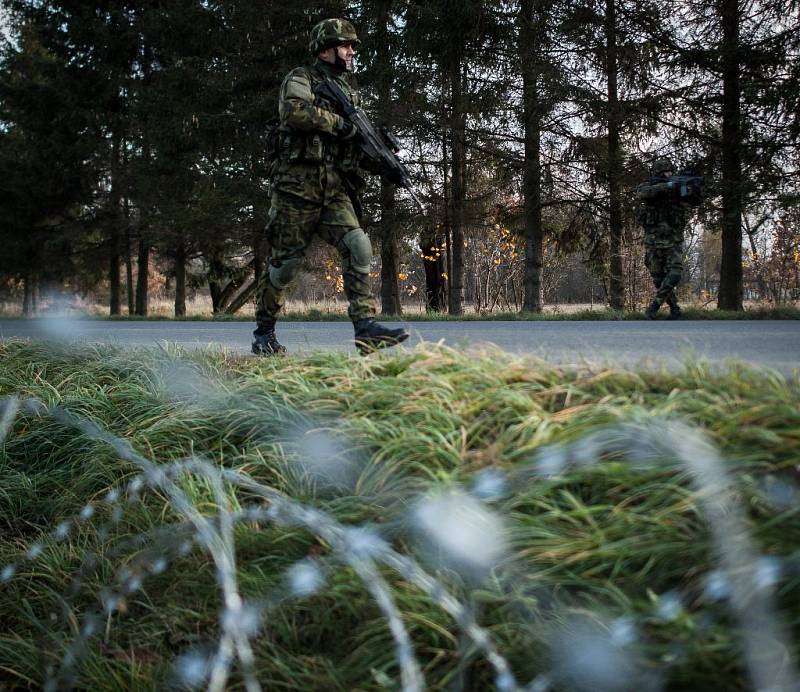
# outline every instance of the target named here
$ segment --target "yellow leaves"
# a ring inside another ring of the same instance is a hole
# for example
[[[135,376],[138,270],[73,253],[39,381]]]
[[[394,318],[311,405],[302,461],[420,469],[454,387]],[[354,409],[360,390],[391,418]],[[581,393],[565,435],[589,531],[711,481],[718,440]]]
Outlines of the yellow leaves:
[[[408,274],[404,272],[399,272],[397,276],[400,281],[404,281],[408,278]]]
[[[446,280],[449,278],[447,272],[442,272],[440,276]]]

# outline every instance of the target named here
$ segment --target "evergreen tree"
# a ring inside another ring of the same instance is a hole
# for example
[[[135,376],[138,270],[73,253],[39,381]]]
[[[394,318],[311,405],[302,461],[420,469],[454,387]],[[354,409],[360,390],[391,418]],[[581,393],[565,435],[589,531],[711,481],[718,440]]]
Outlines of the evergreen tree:
[[[721,229],[722,245],[718,305],[720,309],[741,310],[743,301],[742,262],[743,218],[766,207],[770,216],[797,193],[798,174],[790,162],[797,154],[798,45],[800,29],[791,19],[794,3],[789,0],[758,0],[749,4],[730,0],[718,0],[711,5],[697,1],[685,3],[678,11],[665,12],[646,27],[663,53],[672,89],[658,88],[671,110],[664,120],[669,135],[675,139],[675,148],[689,153],[689,158],[704,162],[711,184],[709,192],[721,194],[717,225]]]
[[[523,129],[524,152],[523,173],[523,207],[525,247],[525,266],[523,311],[541,312],[543,304],[543,251],[544,241],[543,208],[542,141],[546,125],[545,120],[563,96],[560,92],[559,85],[562,74],[551,54],[556,30],[552,22],[552,4],[539,0],[519,0],[517,26],[517,51],[522,84],[522,107],[520,112]]]
[[[583,121],[588,133],[577,133],[574,139],[575,151],[588,157],[587,183],[605,188],[603,198],[592,200],[605,232],[609,304],[616,309],[624,308],[623,249],[624,215],[623,185],[626,142],[633,142],[639,134],[648,75],[655,65],[651,41],[641,28],[657,11],[653,4],[625,0],[600,0],[587,3],[567,3],[562,30],[573,46],[568,62],[571,78],[572,95],[585,114]]]
[[[366,108],[374,113],[376,123],[395,131],[399,122],[399,113],[402,109],[399,96],[403,91],[401,64],[402,41],[397,26],[398,0],[369,0],[359,4],[359,14],[356,18],[358,32],[364,37],[358,53],[359,79]],[[380,214],[379,231],[381,270],[380,297],[382,314],[401,314],[402,310],[398,280],[400,266],[398,257],[401,228],[395,185],[381,178],[378,201]]]
[[[41,288],[60,282],[83,262],[79,252],[81,241],[74,233],[92,200],[91,179],[97,142],[91,116],[84,107],[87,85],[74,65],[69,64],[48,42],[49,37],[32,15],[18,11],[13,15],[18,29],[16,44],[7,44],[3,50],[0,74],[0,191],[2,222],[0,234],[3,250],[0,269],[24,280],[26,313],[35,311],[35,297]]]

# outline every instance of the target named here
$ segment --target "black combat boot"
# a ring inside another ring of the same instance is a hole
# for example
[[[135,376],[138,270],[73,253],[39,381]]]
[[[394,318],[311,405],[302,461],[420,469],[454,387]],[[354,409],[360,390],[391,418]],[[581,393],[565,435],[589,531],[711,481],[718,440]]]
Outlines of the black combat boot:
[[[252,352],[256,355],[269,356],[286,353],[286,348],[278,342],[275,333],[275,321],[262,323],[253,333]]]
[[[661,302],[656,299],[649,305],[645,312],[646,319],[650,320],[654,320],[657,318],[657,314],[661,306]]]
[[[406,340],[410,335],[402,328],[390,329],[371,318],[359,320],[354,322],[355,339],[355,345],[363,356],[378,349],[394,346]]]
[[[670,320],[679,320],[682,314],[682,311],[676,299],[671,296],[666,301],[669,307],[670,312],[668,318]]]

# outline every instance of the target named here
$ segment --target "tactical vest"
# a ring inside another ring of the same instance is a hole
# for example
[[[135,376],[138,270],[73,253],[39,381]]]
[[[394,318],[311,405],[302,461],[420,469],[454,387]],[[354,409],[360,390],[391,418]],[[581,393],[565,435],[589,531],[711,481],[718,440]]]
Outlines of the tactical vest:
[[[686,205],[663,191],[654,189],[654,184],[650,182],[641,184],[636,191],[641,203],[637,215],[637,220],[644,228],[644,244],[653,247],[668,247],[683,241],[683,231],[686,221]]]
[[[278,155],[280,161],[290,163],[308,163],[312,164],[331,163],[344,172],[359,172],[360,151],[353,141],[342,142],[337,136],[318,131],[304,132],[288,128],[280,128],[279,133]],[[313,65],[305,69],[310,82],[312,91],[327,78],[320,69]],[[325,99],[316,96],[314,105],[325,110],[336,113],[336,109]],[[359,101],[357,92],[348,87],[348,91],[357,107]]]
[[[644,204],[641,211],[640,222],[646,227],[651,226],[656,226],[664,224],[671,227],[677,227],[682,228],[685,224],[686,214],[680,203],[659,200],[654,202]]]

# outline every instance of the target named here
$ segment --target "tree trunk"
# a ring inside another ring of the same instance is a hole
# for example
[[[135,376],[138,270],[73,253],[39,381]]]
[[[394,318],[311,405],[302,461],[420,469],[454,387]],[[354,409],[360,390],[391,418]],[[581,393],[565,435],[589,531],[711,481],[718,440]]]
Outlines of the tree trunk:
[[[255,279],[251,279],[249,283],[245,284],[236,295],[231,298],[230,302],[226,305],[224,310],[225,314],[234,314],[246,303],[252,299],[257,289],[257,282]]]
[[[442,171],[441,169],[443,196],[442,223],[444,254],[444,268],[443,283],[444,297],[449,308],[450,278],[452,274],[452,263],[451,240],[450,197],[451,191],[450,186],[449,169],[448,122],[445,109],[445,88],[443,84],[442,90],[441,115],[442,139],[441,143],[442,149]],[[444,74],[443,68],[440,64],[440,72]]]
[[[420,246],[422,253],[426,284],[425,303],[427,312],[441,312],[445,306],[446,287],[444,282],[445,262],[443,240],[436,237],[434,232],[422,232],[420,239]]]
[[[523,94],[524,160],[523,176],[525,257],[523,312],[541,312],[543,305],[542,271],[543,265],[543,231],[542,226],[540,146],[541,132],[541,108],[539,92],[538,43],[540,28],[538,24],[540,8],[535,0],[521,0],[518,33],[518,50],[521,63]]]
[[[395,217],[395,206],[394,185],[382,179],[380,192],[381,224],[380,230],[381,238],[381,314],[402,314],[398,280],[399,269],[397,253],[397,225]]]
[[[381,282],[380,293],[382,314],[401,314],[402,310],[398,280],[399,266],[397,247],[397,233],[395,189],[394,185],[382,179],[380,194],[381,223],[380,228]],[[384,124],[391,124],[393,120],[391,90],[394,71],[392,64],[392,51],[388,49],[390,41],[389,30],[393,0],[381,0],[375,4],[376,30],[373,39],[377,48],[375,66],[375,77],[377,97],[377,112],[380,122]]]
[[[218,282],[213,280],[209,280],[209,291],[212,302],[212,314],[215,315],[221,311],[221,303],[220,298],[221,290]]]
[[[134,314],[135,308],[135,300],[133,284],[133,266],[130,251],[130,244],[129,235],[126,233],[126,237],[128,249],[125,255],[127,294],[126,296],[127,300],[128,314],[130,315]]]
[[[110,315],[121,315],[121,285],[120,254],[119,250],[120,244],[120,238],[119,229],[112,219],[113,226],[111,230],[110,239],[111,252],[109,262],[110,303],[109,308]]]
[[[609,216],[609,247],[610,251],[609,264],[609,302],[613,309],[620,310],[624,309],[624,287],[622,257],[622,214],[620,194],[621,166],[620,127],[620,107],[618,95],[617,33],[615,0],[606,0],[605,26],[606,36],[606,59],[608,114],[608,162]]]
[[[148,314],[149,302],[149,288],[148,284],[149,276],[149,269],[150,249],[149,245],[144,239],[140,239],[139,243],[137,263],[136,310],[136,315],[145,316]]]
[[[122,221],[120,167],[120,137],[114,132],[112,139],[110,166],[110,181],[111,185],[109,200],[110,210],[109,266],[110,300],[109,310],[111,315],[121,315],[121,246],[122,236],[121,229]]]
[[[452,267],[452,272],[449,277],[449,312],[453,315],[462,315],[464,311],[463,307],[464,293],[464,214],[465,130],[466,126],[463,99],[463,60],[453,60],[450,66],[451,112],[451,194],[450,198],[451,242],[450,250]]]
[[[186,248],[184,242],[180,242],[176,250],[174,262],[175,286],[175,294],[174,311],[175,317],[184,317],[186,314]]]
[[[207,279],[212,303],[212,313],[215,315],[222,310],[222,305],[223,279],[225,271],[223,262],[218,257],[208,257],[209,266],[209,270]]]
[[[718,309],[742,311],[743,287],[742,244],[742,175],[740,148],[742,143],[741,126],[741,90],[739,76],[739,17],[738,0],[720,0],[718,5],[722,27],[722,62],[723,84],[722,130],[722,251],[718,300]]]
[[[207,278],[212,302],[212,310],[214,314],[225,312],[230,301],[234,298],[241,287],[246,283],[253,263],[234,269],[227,266],[222,258],[218,256],[210,256],[208,260],[209,264],[209,270]]]
[[[32,316],[36,312],[35,289],[35,274],[29,272],[25,274],[23,281],[24,290],[23,299],[23,316]]]
[[[125,222],[125,230],[124,235],[125,243],[124,254],[125,258],[128,314],[133,316],[135,309],[135,303],[133,277],[133,270],[131,252],[132,243],[130,229],[130,200],[126,197],[123,204],[123,210]]]

